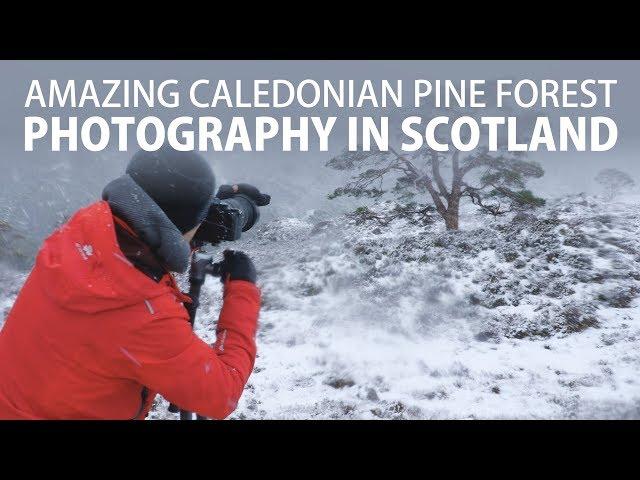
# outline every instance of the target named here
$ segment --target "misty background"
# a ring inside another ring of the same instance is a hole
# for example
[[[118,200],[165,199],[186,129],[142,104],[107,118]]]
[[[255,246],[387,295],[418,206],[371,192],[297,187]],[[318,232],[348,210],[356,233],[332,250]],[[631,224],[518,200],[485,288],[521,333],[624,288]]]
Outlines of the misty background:
[[[547,173],[527,186],[548,203],[534,211],[493,217],[478,212],[468,201],[462,206],[460,231],[445,231],[443,221],[422,225],[400,218],[382,228],[374,222],[359,222],[345,213],[372,200],[341,197],[331,201],[326,197],[352,173],[330,169],[324,164],[346,146],[339,130],[332,133],[328,152],[282,152],[273,144],[267,151],[205,153],[217,175],[217,183],[248,182],[271,194],[273,203],[262,210],[262,220],[232,247],[246,251],[255,262],[262,295],[256,365],[232,419],[381,418],[640,418],[640,236],[639,187],[607,200],[593,177],[604,168],[620,168],[640,183],[638,113],[640,109],[640,62],[590,61],[15,61],[0,63],[0,249],[24,249],[18,270],[0,264],[0,327],[8,315],[43,238],[80,207],[98,200],[105,184],[122,173],[134,150],[119,153],[113,144],[103,152],[51,152],[42,144],[33,152],[24,152],[24,105],[31,80],[65,80],[140,79],[178,79],[183,88],[196,79],[224,80],[287,79],[294,83],[305,79],[404,80],[406,89],[416,79],[498,79],[616,79],[610,110],[546,110],[539,115],[608,115],[617,122],[618,144],[609,152],[536,152],[528,157],[541,163]],[[196,109],[188,105],[176,109],[84,109],[76,111],[29,109],[28,114],[46,116],[155,115],[165,119],[183,115],[215,115],[225,122],[234,115],[244,115],[250,125],[253,115],[289,116],[403,116],[420,112],[394,112],[383,109]],[[212,344],[222,297],[221,282],[209,277],[195,323],[196,335]],[[150,418],[175,418],[164,399],[157,397]]]
[[[181,108],[129,109],[58,109],[23,108],[31,80],[37,79],[47,86],[49,79],[56,79],[63,85],[72,78],[81,85],[84,80],[120,79],[161,80],[177,78],[183,90],[196,78],[225,79],[231,85],[237,78],[248,83],[255,79],[287,79],[295,83],[304,79],[357,80],[402,79],[408,89],[417,78],[450,80],[511,78],[552,79],[616,79],[619,83],[613,87],[612,107],[603,112],[617,122],[619,133],[617,145],[609,152],[533,152],[529,158],[542,162],[546,175],[530,185],[541,196],[550,198],[571,193],[599,191],[593,177],[604,167],[620,168],[636,178],[640,177],[640,167],[636,160],[640,138],[636,118],[640,103],[636,90],[640,80],[640,64],[636,62],[601,61],[130,61],[5,61],[0,63],[0,106],[0,219],[40,240],[77,208],[99,198],[103,186],[110,180],[120,175],[134,151],[118,152],[112,135],[111,144],[102,152],[50,152],[44,143],[36,146],[36,152],[23,152],[24,115],[61,116],[76,115],[83,119],[91,115],[156,115],[164,119],[182,115],[216,115],[224,121],[235,115],[245,116],[249,122],[255,115],[312,115],[345,117],[351,115],[394,115],[392,109],[304,109],[294,106],[283,109],[234,109],[222,108],[199,110],[188,105],[186,91],[181,92]],[[326,195],[341,183],[345,174],[325,168],[325,162],[345,146],[346,140],[339,129],[333,129],[328,152],[283,152],[268,143],[266,152],[213,152],[204,154],[211,161],[219,184],[225,182],[246,182],[255,184],[272,194],[273,204],[263,212],[266,219],[282,216],[298,216],[312,209],[320,209],[332,213],[341,213],[363,202],[346,199],[327,200]],[[577,116],[598,114],[596,110],[557,110],[544,114]],[[136,146],[130,137],[129,145]]]

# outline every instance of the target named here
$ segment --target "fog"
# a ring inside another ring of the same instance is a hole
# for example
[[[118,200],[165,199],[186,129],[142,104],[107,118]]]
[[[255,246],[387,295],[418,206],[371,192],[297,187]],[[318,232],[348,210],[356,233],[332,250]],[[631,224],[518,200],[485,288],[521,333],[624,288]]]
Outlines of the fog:
[[[461,206],[460,232],[445,231],[444,222],[400,218],[382,227],[375,219],[363,222],[340,214],[370,201],[342,197],[330,201],[326,195],[344,183],[347,173],[327,168],[324,163],[346,146],[344,135],[333,135],[327,152],[283,152],[274,144],[263,152],[206,152],[219,183],[250,182],[272,195],[272,205],[262,209],[262,221],[232,246],[246,252],[255,262],[262,296],[258,335],[259,353],[252,376],[232,418],[253,419],[363,418],[418,419],[443,418],[640,418],[638,339],[640,335],[639,189],[608,200],[601,195],[569,195],[601,192],[593,178],[600,169],[614,167],[626,171],[640,184],[640,169],[635,161],[640,141],[635,115],[640,107],[635,88],[640,82],[640,62],[507,61],[365,61],[236,61],[179,61],[29,62],[0,62],[0,252],[23,249],[19,271],[0,265],[0,308],[6,318],[27,275],[29,261],[41,239],[80,207],[97,200],[106,182],[122,174],[133,151],[120,152],[114,142],[102,152],[52,152],[47,148],[24,152],[24,115],[119,115],[156,115],[165,120],[180,115],[202,115],[198,109],[132,109],[42,111],[38,106],[25,111],[24,105],[31,80],[178,79],[183,86],[198,78],[235,80],[286,79],[295,83],[307,78],[371,80],[460,79],[616,79],[611,108],[597,107],[581,114],[610,116],[618,123],[617,145],[608,152],[531,153],[528,157],[541,163],[547,174],[529,184],[534,193],[548,201],[533,214],[519,212],[493,217],[481,213],[468,202]],[[224,289],[217,278],[208,278],[195,323],[197,336],[213,344]],[[321,112],[293,107],[279,110],[259,109],[259,116],[336,115],[341,123],[355,110],[329,108]],[[417,112],[357,109],[355,115],[389,115],[394,122],[408,114],[430,118],[434,112],[427,107]],[[250,125],[257,111],[222,109],[211,112],[226,123],[233,115],[244,115]],[[544,110],[518,116],[518,124],[538,115],[576,116],[578,111]],[[175,418],[161,398],[149,418]],[[390,206],[381,202],[370,211],[383,211]],[[185,275],[177,278],[186,287]]]
[[[619,82],[612,88],[611,109],[595,108],[581,114],[606,114],[617,122],[619,133],[618,142],[612,150],[600,153],[580,152],[532,152],[529,157],[542,163],[547,173],[531,185],[543,196],[552,197],[581,192],[598,192],[598,186],[592,179],[600,169],[611,166],[622,169],[640,179],[640,168],[635,161],[640,141],[635,115],[640,109],[639,98],[634,89],[640,82],[640,66],[639,62],[594,61],[259,61],[6,61],[1,63],[0,100],[3,107],[0,119],[0,219],[40,239],[77,208],[98,198],[103,186],[111,179],[121,174],[128,159],[134,151],[119,152],[114,138],[103,152],[52,152],[42,146],[33,152],[24,152],[24,116],[78,115],[79,119],[94,115],[154,115],[166,119],[181,115],[203,115],[202,111],[188,105],[175,109],[108,109],[61,109],[45,110],[36,105],[24,108],[31,80],[38,79],[44,84],[55,78],[61,83],[71,80],[81,83],[90,80],[100,83],[103,79],[156,80],[177,79],[182,86],[199,79],[251,82],[255,79],[285,79],[295,84],[307,78],[334,81],[354,79],[356,83],[369,79],[375,82],[401,79],[409,85],[417,78],[450,80],[513,78],[550,79],[560,82],[565,79],[614,79]],[[350,199],[327,200],[326,195],[339,185],[343,174],[326,168],[324,163],[347,144],[344,135],[337,130],[330,140],[328,152],[318,152],[312,141],[309,152],[283,152],[274,144],[263,152],[210,152],[205,155],[211,161],[219,183],[239,181],[254,183],[273,195],[273,205],[265,213],[266,218],[301,215],[314,208],[338,213],[356,204]],[[330,104],[328,109],[306,110],[295,106],[279,109],[216,109],[214,114],[223,120],[241,114],[249,120],[258,115],[270,115],[277,118],[286,115],[337,115],[340,123],[349,115],[385,115],[395,113],[382,107],[371,113],[365,109],[342,109]],[[552,115],[577,115],[575,110],[555,110]]]

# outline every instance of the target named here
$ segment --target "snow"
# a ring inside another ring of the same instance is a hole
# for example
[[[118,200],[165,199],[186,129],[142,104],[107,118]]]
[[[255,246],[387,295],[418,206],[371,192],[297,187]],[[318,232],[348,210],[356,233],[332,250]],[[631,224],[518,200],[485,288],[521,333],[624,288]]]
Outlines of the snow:
[[[532,216],[511,216],[495,219],[464,210],[459,233],[445,232],[440,222],[420,227],[398,220],[376,234],[372,226],[314,210],[299,218],[278,218],[261,224],[232,247],[248,252],[257,265],[263,297],[255,368],[232,419],[345,419],[640,418],[640,352],[636,346],[640,336],[640,240],[637,235],[640,225],[639,196],[628,195],[607,203],[596,197],[574,195],[553,201]],[[211,344],[215,339],[215,323],[222,299],[220,281],[210,277],[204,286],[196,328],[198,334]],[[149,418],[177,418],[167,410],[168,403],[159,397]],[[1,302],[6,313],[25,275],[15,277],[9,295]]]
[[[543,225],[529,219],[522,227],[511,218],[495,220],[465,212],[457,250],[433,247],[434,238],[448,235],[438,223],[421,231],[398,221],[376,236],[370,226],[356,226],[341,219],[322,218],[322,212],[312,212],[304,219],[280,219],[261,226],[254,236],[238,244],[256,259],[265,300],[260,321],[256,367],[233,418],[363,418],[640,418],[639,354],[633,353],[640,334],[640,306],[636,299],[623,308],[610,307],[598,296],[603,289],[633,288],[637,248],[609,248],[608,238],[616,237],[622,246],[635,242],[638,211],[635,197],[608,204],[592,197],[574,196],[550,203],[538,216]],[[219,285],[212,279],[206,286],[216,292],[197,320],[198,333],[212,340],[215,314],[220,302]],[[505,300],[501,306],[468,305],[470,294],[496,299]],[[524,267],[505,257],[510,247],[526,259]],[[571,324],[562,316],[576,304],[579,318]],[[538,291],[530,287],[546,281],[550,271],[556,283]],[[486,277],[502,271],[504,278],[496,282]],[[546,255],[557,250],[548,272]],[[587,243],[579,234],[594,236],[596,244]],[[609,227],[602,231],[600,224],[606,214]],[[597,323],[582,320],[591,311]],[[575,281],[575,273],[581,271],[584,281]],[[163,413],[160,403],[157,417],[171,418]],[[524,279],[516,277],[519,271],[527,272]],[[511,324],[505,317],[519,315]],[[592,281],[600,275],[606,281]]]

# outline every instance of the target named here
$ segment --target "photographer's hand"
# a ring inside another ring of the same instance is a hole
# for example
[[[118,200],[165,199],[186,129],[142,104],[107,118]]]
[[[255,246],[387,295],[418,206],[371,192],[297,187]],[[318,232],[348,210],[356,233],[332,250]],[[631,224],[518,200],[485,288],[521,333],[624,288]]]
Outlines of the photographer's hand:
[[[247,256],[240,252],[226,251],[225,255],[223,278],[231,280],[224,284],[223,303],[216,329],[216,344],[210,345],[194,334],[185,312],[174,315],[160,315],[152,322],[138,322],[136,327],[126,331],[131,332],[126,338],[126,351],[135,361],[123,362],[126,373],[153,392],[159,392],[171,402],[183,409],[209,418],[220,419],[227,417],[236,407],[245,385],[253,369],[256,356],[256,343],[255,339],[261,299],[260,290],[251,280],[255,281],[255,268]]]
[[[244,253],[240,251],[230,250],[228,249],[223,252],[224,258],[223,262],[221,262],[221,280],[223,283],[229,280],[243,280],[256,284],[257,273],[254,265],[250,258]]]
[[[257,206],[265,206],[269,204],[271,199],[270,195],[261,192],[254,186],[249,184],[239,183],[241,184],[227,185],[221,185],[218,190],[216,197],[222,200],[223,199],[230,198],[237,194],[243,194],[250,198],[255,202]]]

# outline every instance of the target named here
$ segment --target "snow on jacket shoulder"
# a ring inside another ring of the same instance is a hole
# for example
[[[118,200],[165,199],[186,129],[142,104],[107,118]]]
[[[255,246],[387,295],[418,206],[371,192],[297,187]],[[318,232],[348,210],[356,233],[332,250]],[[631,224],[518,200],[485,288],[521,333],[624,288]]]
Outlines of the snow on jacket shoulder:
[[[0,418],[65,419],[129,419],[146,417],[156,393],[185,409],[213,418],[224,418],[234,410],[253,367],[256,352],[255,335],[261,293],[251,282],[229,281],[224,286],[224,302],[217,327],[217,342],[212,348],[192,332],[183,302],[189,299],[179,291],[172,276],[167,274],[157,283],[135,268],[123,254],[118,245],[112,212],[107,202],[100,201],[78,211],[71,220],[46,239],[37,257],[35,265],[13,306],[0,333]],[[141,399],[144,386],[150,391],[143,405]]]

